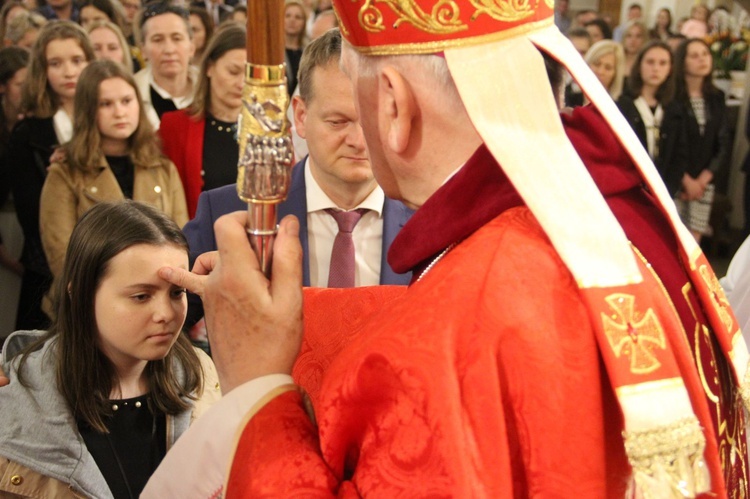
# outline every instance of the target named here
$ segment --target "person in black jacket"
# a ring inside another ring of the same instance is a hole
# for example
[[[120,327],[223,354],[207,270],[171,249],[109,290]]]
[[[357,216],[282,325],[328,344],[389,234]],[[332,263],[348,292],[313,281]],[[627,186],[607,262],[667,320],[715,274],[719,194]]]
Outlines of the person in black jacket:
[[[682,188],[676,200],[678,210],[683,220],[698,242],[702,235],[711,231],[708,224],[714,193],[713,178],[718,171],[727,166],[731,155],[731,139],[724,93],[713,86],[712,79],[713,64],[710,49],[703,39],[688,39],[678,46],[675,55],[674,75],[676,88],[675,101],[680,104],[686,117],[686,128],[689,162],[682,179]]]
[[[41,302],[51,283],[51,275],[42,247],[39,229],[40,196],[50,158],[56,146],[68,141],[72,133],[72,123],[73,101],[78,77],[84,68],[95,56],[87,35],[80,26],[68,21],[49,22],[41,31],[33,50],[23,97],[22,108],[28,117],[19,122],[11,133],[8,166],[12,180],[11,187],[16,206],[16,213],[24,235],[24,245],[21,258],[24,270],[15,329],[46,329],[49,319],[41,308]]]
[[[672,196],[676,196],[680,189],[682,177],[688,160],[687,153],[687,140],[685,132],[684,117],[680,106],[672,101],[674,86],[672,75],[672,55],[668,45],[660,41],[651,41],[638,54],[629,77],[629,91],[618,98],[618,106],[654,162]]]

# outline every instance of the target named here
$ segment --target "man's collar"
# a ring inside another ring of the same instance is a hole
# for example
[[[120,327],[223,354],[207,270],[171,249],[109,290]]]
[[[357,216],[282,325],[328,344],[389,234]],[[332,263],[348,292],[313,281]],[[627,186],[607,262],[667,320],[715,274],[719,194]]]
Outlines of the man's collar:
[[[308,156],[303,165],[305,178],[307,206],[307,212],[310,213],[327,209],[337,209],[342,210],[342,208],[337,206],[323,190],[313,176],[310,167],[310,158]],[[384,193],[380,187],[376,186],[370,194],[358,205],[354,209],[364,208],[376,212],[378,217],[382,216],[382,212],[385,199]]]

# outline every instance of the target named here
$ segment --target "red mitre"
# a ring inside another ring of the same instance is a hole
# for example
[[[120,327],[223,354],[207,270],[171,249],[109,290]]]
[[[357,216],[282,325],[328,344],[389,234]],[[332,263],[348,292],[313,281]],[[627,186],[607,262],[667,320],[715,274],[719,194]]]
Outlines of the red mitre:
[[[334,9],[339,19],[342,36],[361,53],[372,55],[428,54],[442,51],[448,48],[479,44],[519,35],[553,23],[553,0],[472,0],[468,2],[451,0],[403,0],[399,2],[380,0],[334,0]]]

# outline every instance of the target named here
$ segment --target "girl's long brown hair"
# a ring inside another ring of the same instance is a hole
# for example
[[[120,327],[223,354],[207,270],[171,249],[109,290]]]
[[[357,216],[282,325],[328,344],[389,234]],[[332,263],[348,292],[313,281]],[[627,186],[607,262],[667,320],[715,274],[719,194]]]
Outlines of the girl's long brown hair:
[[[102,279],[106,276],[110,260],[129,247],[140,244],[157,246],[172,245],[187,251],[187,242],[179,227],[166,215],[154,208],[134,201],[126,200],[97,204],[83,215],[73,231],[67,251],[64,270],[57,289],[56,318],[45,336],[20,354],[19,381],[25,385],[23,369],[29,355],[51,338],[55,343],[56,354],[55,363],[49,366],[56,371],[57,387],[77,420],[82,421],[101,433],[107,433],[105,419],[112,414],[109,397],[117,381],[113,365],[99,348],[95,311],[96,292]],[[145,372],[148,380],[151,410],[174,415],[188,409],[203,389],[203,374],[199,359],[186,336],[181,333],[174,345],[164,359],[148,362]]]
[[[58,97],[48,84],[46,50],[47,46],[51,41],[71,39],[76,40],[84,53],[86,59],[90,62],[96,58],[88,36],[82,27],[69,21],[51,21],[42,28],[36,41],[31,51],[30,61],[28,73],[22,96],[22,108],[24,112],[39,118],[47,118],[53,116],[60,106]],[[81,83],[82,75],[78,82]]]
[[[169,163],[162,155],[157,137],[146,115],[139,92],[132,75],[120,64],[107,60],[99,60],[88,65],[80,76],[76,91],[74,109],[74,123],[72,139],[64,146],[67,154],[67,161],[70,168],[85,171],[99,165],[102,159],[101,144],[101,134],[97,126],[97,117],[99,102],[99,88],[102,81],[113,78],[120,78],[129,84],[134,90],[140,107],[138,126],[129,139],[129,151],[134,164],[143,165],[160,165],[167,169]]]

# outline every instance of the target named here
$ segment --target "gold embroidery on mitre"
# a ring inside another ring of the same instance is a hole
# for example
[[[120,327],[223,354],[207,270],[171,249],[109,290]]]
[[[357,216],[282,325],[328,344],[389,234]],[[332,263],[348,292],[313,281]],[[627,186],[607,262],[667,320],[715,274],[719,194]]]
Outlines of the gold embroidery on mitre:
[[[531,5],[529,0],[471,0],[471,4],[477,9],[471,18],[473,22],[480,14],[484,13],[496,20],[506,22],[513,22],[522,20],[534,14],[535,10]]]
[[[734,329],[734,322],[732,315],[729,311],[729,303],[721,286],[714,273],[704,264],[699,267],[699,273],[708,288],[715,305],[720,318],[728,333],[732,333]]]
[[[612,349],[618,358],[622,355],[627,355],[630,359],[630,369],[633,374],[648,374],[659,368],[661,364],[652,352],[654,348],[666,349],[666,340],[662,327],[653,309],[648,309],[643,315],[635,310],[635,296],[626,294],[616,293],[604,298],[614,312],[611,316],[602,313],[603,326],[605,334]]]
[[[377,33],[387,29],[383,24],[383,13],[373,4],[382,3],[388,5],[396,13],[398,18],[393,25],[395,29],[403,22],[411,23],[416,28],[431,34],[449,34],[468,29],[468,26],[459,20],[460,12],[458,5],[454,0],[440,0],[434,5],[430,14],[421,9],[415,0],[366,0],[359,12],[359,23],[367,31]]]
[[[545,4],[551,9],[554,9],[554,0],[545,0]]]

